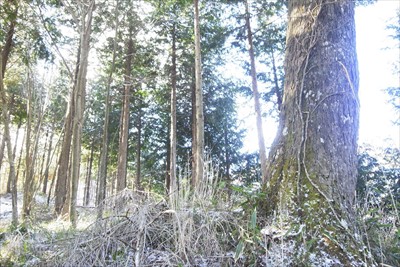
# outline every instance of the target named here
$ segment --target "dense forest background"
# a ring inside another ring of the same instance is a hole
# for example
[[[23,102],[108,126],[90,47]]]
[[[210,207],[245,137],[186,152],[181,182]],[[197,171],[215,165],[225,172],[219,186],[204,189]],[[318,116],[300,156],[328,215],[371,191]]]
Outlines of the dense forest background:
[[[298,222],[290,213],[287,221],[281,219],[282,210],[271,212],[274,179],[271,175],[273,150],[268,161],[270,145],[264,138],[265,130],[275,134],[278,120],[289,113],[285,104],[288,79],[283,70],[287,68],[287,14],[296,1],[214,1],[156,0],[128,1],[124,0],[30,1],[3,0],[0,7],[1,88],[0,157],[0,266],[11,266],[226,266],[332,266],[336,264],[398,266],[400,262],[399,202],[400,198],[400,150],[398,146],[379,148],[360,143],[358,154],[355,201],[347,223],[348,211],[329,203],[327,207],[339,228],[323,224],[315,225],[301,214]],[[244,142],[249,119],[257,132],[257,151],[249,153]],[[400,88],[398,84],[386,89],[392,107],[399,111]],[[400,42],[399,14],[388,26],[388,35]],[[330,254],[317,253],[321,240],[327,240]],[[394,72],[399,73],[399,61],[394,61]],[[285,259],[293,253],[293,260]],[[252,113],[244,119],[243,113]]]

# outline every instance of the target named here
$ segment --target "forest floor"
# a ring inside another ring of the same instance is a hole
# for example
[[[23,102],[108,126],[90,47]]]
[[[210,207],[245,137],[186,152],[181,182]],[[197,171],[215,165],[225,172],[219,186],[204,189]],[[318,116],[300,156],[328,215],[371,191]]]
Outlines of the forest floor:
[[[96,220],[98,209],[87,207],[78,207],[78,225],[74,229],[66,218],[55,217],[52,203],[48,207],[46,196],[40,194],[36,195],[32,214],[28,220],[16,227],[11,227],[12,207],[11,194],[0,195],[0,266],[201,266],[245,266],[235,264],[243,260],[243,254],[246,248],[242,245],[239,251],[235,252],[239,237],[246,231],[242,226],[243,222],[239,221],[238,211],[227,205],[227,202],[214,198],[213,187],[209,186],[197,192],[184,191],[173,200],[153,193],[125,190],[105,201],[102,219]],[[18,208],[21,215],[22,201],[22,194],[18,194]]]
[[[291,266],[286,257],[293,252],[292,240],[284,243],[284,236],[290,236],[291,229],[280,226],[278,219],[268,222],[263,220],[255,208],[243,206],[243,203],[254,204],[256,194],[250,192],[251,201],[242,195],[232,194],[229,198],[225,192],[214,192],[219,190],[217,185],[209,185],[194,191],[183,189],[173,198],[167,199],[163,196],[154,193],[125,190],[109,198],[104,202],[102,219],[97,219],[98,209],[91,207],[77,207],[78,219],[77,227],[73,228],[67,218],[55,217],[53,204],[47,205],[47,197],[37,193],[30,218],[16,227],[11,226],[12,211],[11,194],[0,195],[0,266],[162,266],[195,266],[202,267],[211,266],[215,267],[230,266]],[[365,232],[373,243],[374,236],[379,237],[379,246],[369,248],[386,261],[396,262],[395,256],[399,255],[396,240],[392,233],[395,226],[388,228],[387,223],[373,232]],[[308,262],[310,266],[338,266],[336,261],[319,257],[312,262]],[[22,207],[22,194],[18,194],[19,215]],[[387,251],[393,250],[393,255],[386,253],[382,256],[387,242]],[[381,266],[399,266],[395,264]]]

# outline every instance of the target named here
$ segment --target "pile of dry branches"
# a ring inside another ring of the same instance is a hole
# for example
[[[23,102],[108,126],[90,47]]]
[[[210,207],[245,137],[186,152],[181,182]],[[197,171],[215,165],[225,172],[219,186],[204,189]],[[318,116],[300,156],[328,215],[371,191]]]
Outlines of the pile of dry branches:
[[[188,185],[183,183],[179,192],[172,195],[167,201],[159,196],[146,193],[125,190],[105,201],[104,206],[104,218],[95,222],[86,229],[65,243],[52,260],[52,265],[69,266],[209,266],[219,266],[234,260],[225,252],[234,249],[234,239],[230,233],[234,232],[235,219],[232,213],[218,209],[211,198],[215,197],[214,184],[204,184],[193,192]]]

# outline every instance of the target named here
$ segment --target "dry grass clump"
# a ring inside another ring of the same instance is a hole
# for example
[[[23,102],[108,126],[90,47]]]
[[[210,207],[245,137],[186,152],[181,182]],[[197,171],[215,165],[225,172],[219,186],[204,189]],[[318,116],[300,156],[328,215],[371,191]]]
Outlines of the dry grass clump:
[[[216,200],[220,198],[216,183],[209,176],[194,192],[185,180],[181,182],[179,191],[170,195],[168,200],[154,194],[125,190],[105,201],[104,205],[105,217],[95,222],[85,230],[80,232],[72,240],[66,240],[61,249],[49,264],[61,266],[210,266],[233,265],[233,258],[225,253],[234,246],[231,234],[234,230],[236,220],[230,211],[220,209]]]

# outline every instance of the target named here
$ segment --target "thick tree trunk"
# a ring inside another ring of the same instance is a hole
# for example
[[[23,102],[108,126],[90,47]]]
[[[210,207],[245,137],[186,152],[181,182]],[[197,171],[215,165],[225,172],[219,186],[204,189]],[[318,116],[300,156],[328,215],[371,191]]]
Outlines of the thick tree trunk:
[[[126,188],[127,164],[128,139],[129,129],[129,111],[130,101],[132,82],[131,78],[132,62],[133,55],[134,51],[132,35],[132,26],[129,31],[130,33],[127,42],[126,58],[125,67],[125,81],[123,97],[123,106],[121,116],[120,139],[118,155],[118,162],[117,187],[117,191],[120,191]]]
[[[76,227],[77,220],[76,211],[78,186],[79,182],[80,172],[81,150],[81,136],[83,121],[83,117],[85,105],[86,81],[90,43],[93,11],[95,7],[95,1],[91,0],[86,7],[86,3],[81,3],[82,9],[82,13],[80,30],[81,38],[80,36],[81,45],[80,43],[81,50],[80,65],[77,78],[77,85],[74,96],[75,106],[75,115],[73,121],[73,131],[72,146],[73,148],[72,155],[71,190],[69,211],[70,221],[73,227]]]
[[[272,147],[267,170],[268,178],[266,208],[268,215],[276,214],[281,225],[286,225],[285,240],[293,241],[292,251],[287,253],[287,264],[321,266],[325,258],[337,261],[339,266],[349,266],[356,265],[359,259],[358,240],[351,235],[352,213],[357,171],[357,142],[359,117],[358,90],[358,71],[355,41],[354,0],[321,0],[317,1],[293,0],[289,2],[289,19],[285,60],[285,86],[278,134]]]
[[[168,190],[172,193],[176,191],[176,160],[177,156],[176,152],[177,140],[177,121],[176,112],[177,98],[176,94],[177,86],[177,71],[176,58],[177,60],[176,51],[176,26],[177,25],[173,24],[172,33],[172,44],[171,59],[172,63],[171,72],[171,99],[170,106],[171,104],[170,123],[171,123],[170,128],[170,140],[169,145],[170,143],[169,156],[169,179]]]
[[[79,45],[77,56],[77,61],[74,78],[72,82],[73,86],[71,92],[64,124],[64,135],[59,158],[58,165],[57,177],[55,187],[55,213],[58,215],[65,214],[67,210],[65,206],[69,192],[70,181],[69,183],[69,173],[71,149],[71,145],[73,130],[73,119],[75,112],[75,106],[74,99],[75,91],[77,86],[77,82],[80,65],[81,49]]]
[[[247,37],[249,45],[249,51],[248,49],[250,60],[251,70],[250,70],[252,81],[252,87],[256,117],[257,132],[258,136],[258,141],[260,160],[261,170],[262,184],[265,185],[266,181],[266,173],[267,159],[265,145],[263,130],[261,111],[260,100],[260,95],[258,90],[257,79],[257,73],[256,68],[252,33],[250,21],[250,16],[248,4],[247,0],[245,2],[245,8],[246,16],[245,16],[247,32]]]
[[[203,101],[202,78],[201,52],[200,35],[200,29],[199,6],[199,0],[194,0],[194,22],[195,44],[195,76],[196,80],[195,95],[196,118],[195,125],[195,133],[196,131],[194,162],[195,160],[195,173],[194,178],[192,182],[193,186],[194,186],[203,179],[204,173],[204,122]]]
[[[68,192],[68,174],[70,158],[71,143],[72,137],[72,124],[73,104],[71,99],[69,106],[67,115],[65,119],[64,134],[60,155],[58,166],[57,176],[56,180],[55,189],[55,212],[57,215],[61,215],[65,204]]]

